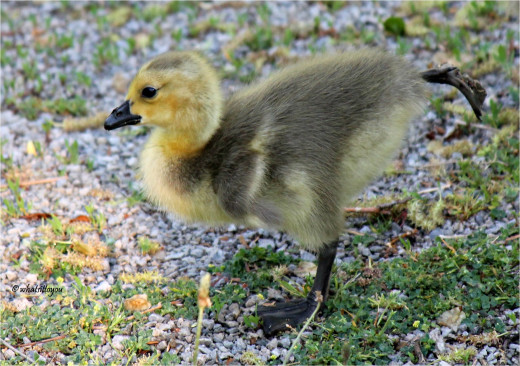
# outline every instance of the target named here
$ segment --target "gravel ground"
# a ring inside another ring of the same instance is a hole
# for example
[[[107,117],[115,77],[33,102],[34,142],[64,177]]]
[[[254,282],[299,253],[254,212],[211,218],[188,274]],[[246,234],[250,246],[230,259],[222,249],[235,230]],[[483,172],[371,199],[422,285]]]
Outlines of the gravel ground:
[[[79,275],[81,281],[97,291],[110,289],[120,274],[157,269],[162,275],[172,280],[184,276],[198,280],[210,265],[218,265],[231,258],[242,245],[239,236],[249,241],[259,238],[258,245],[298,254],[306,261],[315,260],[314,254],[303,251],[285,234],[232,226],[216,229],[182,223],[143,202],[131,207],[126,199],[140,188],[136,176],[137,156],[147,136],[124,132],[109,133],[101,129],[66,133],[60,128],[52,128],[46,137],[43,127],[46,120],[59,121],[63,116],[43,112],[30,122],[17,108],[7,107],[9,95],[27,91],[27,96],[38,87],[37,82],[24,76],[24,61],[17,56],[16,48],[10,47],[4,52],[13,62],[2,66],[2,87],[9,81],[14,83],[10,93],[3,93],[0,134],[6,141],[2,151],[11,155],[21,180],[34,180],[55,177],[61,172],[67,177],[48,184],[33,185],[22,191],[23,199],[32,204],[30,212],[50,212],[58,217],[73,218],[85,214],[85,206],[91,205],[107,217],[107,225],[100,237],[114,239],[114,253],[105,262],[101,271],[86,270]],[[211,30],[194,37],[188,36],[190,25],[218,17],[222,22],[240,24],[241,19],[247,19],[244,29],[262,21],[253,4],[200,4],[200,11],[194,20],[182,11],[166,15],[162,21],[131,18],[120,27],[101,30],[85,2],[71,2],[65,12],[59,2],[27,3],[2,2],[2,43],[11,42],[28,53],[27,59],[36,61],[36,68],[44,86],[39,94],[43,101],[80,96],[86,99],[89,113],[108,112],[124,100],[125,86],[145,60],[169,49],[201,50],[221,71],[232,72],[236,69],[221,51],[233,41],[233,37],[224,31]],[[271,12],[269,23],[274,27],[292,27],[304,34],[314,26],[314,19],[319,16],[321,35],[315,39],[311,37],[298,37],[288,46],[289,54],[280,63],[311,55],[311,48],[332,52],[357,47],[345,42],[332,42],[332,30],[342,33],[350,26],[375,32],[370,44],[382,46],[392,51],[400,47],[394,38],[384,34],[381,20],[398,13],[398,3],[357,2],[333,12],[320,3],[282,2],[267,4]],[[288,334],[266,339],[261,330],[252,331],[244,326],[243,315],[251,314],[258,299],[253,295],[243,304],[234,304],[222,310],[218,319],[205,319],[199,359],[208,364],[221,363],[250,351],[263,362],[287,353],[291,342]],[[427,135],[433,126],[442,126],[449,131],[454,129],[457,119],[450,117],[443,121],[431,110],[412,124],[410,133],[397,158],[402,169],[413,173],[386,176],[373,183],[363,194],[368,198],[404,191],[416,191],[437,186],[435,176],[422,167],[431,161],[432,153],[427,150]],[[29,262],[24,259],[17,268],[7,258],[21,250],[26,251],[30,241],[41,237],[40,222],[11,218],[3,221],[0,251],[0,292],[3,299],[12,301],[19,296],[10,291],[12,283],[28,284],[40,282],[29,270]],[[158,341],[157,349],[177,352],[182,362],[190,362],[194,343],[193,321],[151,314],[147,326]],[[383,259],[384,243],[414,228],[394,224],[369,247],[360,245],[356,249],[349,245],[352,235],[347,230],[372,233],[365,217],[347,219],[336,262],[352,262],[357,255],[377,261]],[[515,220],[516,214],[495,220],[483,211],[465,221],[449,221],[430,232],[423,231],[415,238],[414,251],[430,247],[437,236],[468,235],[479,228],[492,235]],[[55,50],[60,57],[36,51],[38,44],[45,41],[37,34],[47,19],[56,34],[73,35],[76,40],[71,47]],[[481,77],[489,96],[511,107],[515,102],[504,93],[512,83],[503,73],[491,73]],[[410,38],[411,48],[406,55],[420,70],[427,69],[430,62],[443,59],[443,50],[430,51],[422,47],[423,38]],[[106,33],[111,33],[120,64],[110,62],[96,68],[96,50]],[[96,351],[102,362],[123,362],[116,352],[130,335],[119,335]],[[507,29],[517,29],[517,19],[492,30],[480,32],[477,36],[499,43],[505,43]],[[475,365],[495,364],[500,356],[497,348],[487,345],[479,347]],[[133,53],[126,54],[128,36],[155,34],[153,42]],[[140,254],[136,239],[144,235],[165,248],[153,256]],[[442,345],[467,331],[462,326],[456,332],[445,326],[430,337]],[[66,142],[78,141],[80,164],[64,164],[61,158],[67,155]],[[92,79],[90,86],[79,83],[75,78],[64,84],[59,74],[72,75],[79,71]],[[26,152],[29,141],[42,143],[46,153],[38,159]],[[238,77],[223,79],[224,92],[228,94],[243,86]],[[506,357],[508,364],[516,363],[520,347],[517,342],[509,345]],[[469,136],[475,144],[492,138],[490,130],[482,129]],[[432,22],[442,22],[446,14],[433,8],[429,15]],[[242,44],[234,51],[235,58],[247,58],[250,50]],[[258,72],[264,78],[276,67],[267,61]],[[278,46],[271,46],[264,56],[279,61]],[[517,201],[500,206],[506,212],[518,212]],[[107,15],[112,11],[100,4],[96,17]],[[9,28],[9,18],[18,23],[18,32]],[[433,87],[434,93],[447,93],[447,88]],[[171,36],[177,29],[183,34],[177,40]],[[2,199],[11,197],[9,191],[1,190]],[[519,332],[512,325],[504,314],[509,330]],[[3,350],[3,358],[13,357],[9,350]],[[246,74],[251,64],[244,67],[237,75]],[[455,3],[449,6],[455,11],[463,5]],[[465,105],[460,94],[454,103]],[[393,257],[406,255],[403,247]],[[8,181],[2,169],[1,185]],[[66,277],[63,286],[70,286],[72,280]],[[52,362],[66,361],[64,354]],[[419,334],[407,334],[410,340]],[[174,336],[172,328],[181,329]],[[520,309],[515,309],[516,314],[520,319]],[[462,158],[454,153],[451,159]],[[448,187],[443,194],[452,193]]]

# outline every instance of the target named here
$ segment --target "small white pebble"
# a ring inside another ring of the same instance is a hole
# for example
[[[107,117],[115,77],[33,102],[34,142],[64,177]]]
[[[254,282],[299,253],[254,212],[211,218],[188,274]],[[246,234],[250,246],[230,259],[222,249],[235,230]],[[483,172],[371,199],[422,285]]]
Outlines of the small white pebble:
[[[33,306],[33,304],[26,298],[18,298],[14,300],[11,303],[15,308],[17,312],[21,312],[22,311]]]
[[[26,275],[26,281],[30,284],[35,284],[37,282],[38,278],[37,274],[31,274],[33,273]]]

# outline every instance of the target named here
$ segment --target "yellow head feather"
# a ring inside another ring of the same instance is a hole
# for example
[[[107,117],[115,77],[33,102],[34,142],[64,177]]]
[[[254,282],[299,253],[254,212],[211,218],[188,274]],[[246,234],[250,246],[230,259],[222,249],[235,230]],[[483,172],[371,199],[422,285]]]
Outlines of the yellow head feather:
[[[204,59],[195,53],[189,52],[170,52],[159,55],[144,65],[131,83],[126,99],[130,101],[130,110],[132,114],[141,116],[141,124],[156,126],[164,130],[164,136],[169,148],[180,154],[190,153],[203,147],[219,126],[219,120],[222,108],[222,97],[219,86],[219,81],[215,71]],[[157,90],[155,96],[151,98],[143,97],[143,89],[151,87]]]

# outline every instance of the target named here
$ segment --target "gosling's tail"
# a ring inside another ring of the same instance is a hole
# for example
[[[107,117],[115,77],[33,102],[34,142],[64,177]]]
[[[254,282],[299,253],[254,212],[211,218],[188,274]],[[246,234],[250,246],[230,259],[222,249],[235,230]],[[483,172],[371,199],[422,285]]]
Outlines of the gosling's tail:
[[[471,78],[467,75],[462,75],[458,68],[454,67],[445,67],[440,69],[431,69],[420,73],[421,77],[428,82],[432,83],[447,84],[456,87],[466,98],[470,104],[478,120],[481,120],[482,110],[482,106],[487,94],[481,83]]]

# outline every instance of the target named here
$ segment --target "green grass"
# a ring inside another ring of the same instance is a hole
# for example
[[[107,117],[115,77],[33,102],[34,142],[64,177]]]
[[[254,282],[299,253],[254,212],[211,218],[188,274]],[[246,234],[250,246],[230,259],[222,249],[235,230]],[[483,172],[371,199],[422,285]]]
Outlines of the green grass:
[[[209,268],[210,273],[227,273],[236,278],[240,278],[241,282],[247,283],[249,290],[255,292],[273,285],[273,278],[272,271],[276,266],[283,265],[287,265],[291,263],[297,263],[298,260],[281,252],[277,252],[261,247],[252,247],[250,250],[240,249],[231,260],[221,266]]]
[[[122,281],[118,280],[112,287],[112,292],[94,295],[89,287],[82,284],[76,276],[74,285],[55,297],[56,303],[42,310],[39,306],[34,306],[22,312],[15,313],[5,308],[0,311],[3,322],[0,332],[0,337],[4,338],[8,336],[13,344],[23,343],[23,336],[35,341],[65,335],[63,339],[43,344],[41,353],[50,356],[59,351],[67,356],[67,362],[81,364],[86,362],[103,365],[103,361],[95,357],[95,350],[104,343],[100,334],[94,334],[94,329],[103,329],[108,342],[116,335],[121,334],[125,327],[142,328],[147,321],[147,317],[137,312],[133,314],[122,307],[121,300],[139,293],[146,293],[151,303],[155,305],[160,301],[164,305],[158,313],[169,314],[173,317],[184,317],[195,318],[196,300],[192,301],[188,299],[196,299],[196,284],[192,281],[181,280],[168,284],[169,294],[165,298],[157,284],[137,283],[134,289],[122,290]],[[147,342],[151,341],[152,329],[145,329],[134,332],[125,344],[125,349],[120,357],[136,358],[145,351],[154,354]],[[185,303],[183,307],[172,306],[170,302],[180,299]],[[171,355],[162,359],[163,364],[173,360]],[[21,358],[17,356],[11,362],[22,362]],[[19,329],[14,335],[11,329]],[[127,319],[131,315],[135,315],[133,319]],[[54,283],[55,288],[61,286]],[[39,319],[36,323],[33,319]]]
[[[360,363],[387,364],[390,360],[388,356],[395,354],[397,345],[390,335],[404,335],[419,329],[426,333],[420,341],[421,350],[425,356],[434,351],[434,342],[426,334],[436,326],[436,319],[445,311],[460,305],[468,317],[463,321],[471,334],[495,331],[502,334],[506,327],[497,315],[505,309],[516,309],[519,305],[515,275],[518,270],[518,240],[509,241],[512,250],[507,249],[504,240],[518,233],[518,228],[511,226],[502,230],[498,237],[490,237],[478,232],[465,239],[448,241],[449,247],[439,240],[435,246],[417,255],[374,264],[368,268],[359,260],[336,269],[331,282],[331,295],[326,304],[325,319],[315,323],[310,334],[302,344],[295,349],[296,361],[313,364],[342,363],[356,364]],[[108,341],[131,325],[134,330],[121,357],[135,357],[144,352],[153,356],[155,351],[146,343],[151,339],[151,329],[146,329],[147,316],[138,312],[132,313],[121,307],[122,300],[137,294],[147,294],[151,305],[162,304],[157,314],[195,319],[197,312],[196,296],[197,286],[193,280],[178,280],[167,284],[164,279],[148,280],[144,276],[130,288],[124,288],[122,279],[116,281],[110,292],[95,294],[76,278],[74,285],[57,295],[55,304],[43,310],[37,305],[17,314],[4,307],[1,313],[5,327],[0,328],[0,337],[6,337],[9,332],[12,344],[23,343],[23,336],[35,341],[66,334],[63,339],[41,345],[46,353],[62,352],[67,355],[67,362],[101,362],[94,357],[94,350],[103,344],[101,336],[93,333],[94,329],[103,329]],[[272,286],[267,272],[269,267],[295,261],[285,255],[255,247],[248,250],[241,250],[229,261],[217,269],[233,276],[240,276],[241,284],[227,284],[211,291],[213,306],[210,313],[216,317],[224,304],[241,303],[249,294],[258,292]],[[417,361],[411,350],[404,347],[401,351],[401,362]],[[453,359],[473,359],[471,351],[451,355]],[[245,320],[252,327],[257,327],[258,319],[253,314]],[[55,272],[56,286],[61,287],[63,273]],[[183,303],[181,307],[173,305],[171,301]],[[163,363],[168,360],[154,354]],[[260,268],[246,268],[256,263]],[[20,329],[14,335],[9,329]]]
[[[342,278],[332,277],[332,295],[328,302],[325,321],[315,325],[315,329],[296,353],[298,362],[306,361],[314,364],[343,363],[356,364],[360,363],[385,364],[390,362],[388,355],[395,355],[397,346],[389,335],[404,335],[414,331],[417,325],[425,333],[436,327],[436,319],[445,311],[459,305],[468,316],[462,323],[467,325],[470,333],[496,331],[501,334],[506,328],[497,315],[504,309],[515,309],[519,305],[515,274],[518,270],[518,241],[511,241],[512,252],[503,245],[505,239],[518,233],[518,228],[510,226],[502,231],[498,239],[478,232],[463,240],[448,242],[456,250],[455,254],[439,240],[435,247],[424,251],[415,258],[411,257],[380,263],[369,269],[359,261],[341,266]],[[427,334],[420,340],[421,350],[426,357],[435,346]],[[417,362],[413,355],[401,349],[401,362]],[[346,280],[362,273],[357,282],[345,284]],[[348,359],[344,359],[346,347],[348,351]],[[375,308],[380,308],[380,315],[376,315]]]

